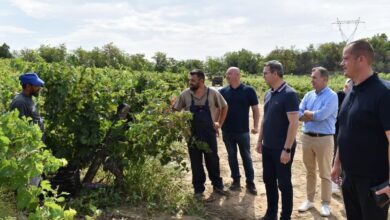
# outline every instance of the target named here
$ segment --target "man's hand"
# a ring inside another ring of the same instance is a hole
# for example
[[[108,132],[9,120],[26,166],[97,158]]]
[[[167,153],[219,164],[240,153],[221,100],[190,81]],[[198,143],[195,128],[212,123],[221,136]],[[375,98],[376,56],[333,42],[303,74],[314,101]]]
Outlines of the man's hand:
[[[284,150],[283,149],[281,154],[280,161],[282,164],[287,164],[291,159],[291,153],[288,153]]]
[[[214,122],[214,128],[217,130],[221,127],[219,123],[220,122]]]
[[[388,186],[376,192],[377,195],[384,194],[384,193],[387,194],[387,195],[390,199],[390,187]]]
[[[331,180],[335,183],[339,185],[341,184],[341,166],[339,165],[333,165],[331,172]]]
[[[218,137],[219,137],[219,130],[221,126],[220,126],[219,122],[214,122],[214,128]]]
[[[261,141],[259,142],[258,140],[257,144],[256,149],[259,154],[262,154],[262,146],[263,148],[262,143]]]
[[[306,110],[305,110],[302,117],[301,118],[300,117],[301,121],[306,121],[304,122],[308,121],[312,121],[314,118],[314,113],[312,111]]]
[[[252,134],[257,134],[259,132],[258,128],[252,128],[251,131]]]

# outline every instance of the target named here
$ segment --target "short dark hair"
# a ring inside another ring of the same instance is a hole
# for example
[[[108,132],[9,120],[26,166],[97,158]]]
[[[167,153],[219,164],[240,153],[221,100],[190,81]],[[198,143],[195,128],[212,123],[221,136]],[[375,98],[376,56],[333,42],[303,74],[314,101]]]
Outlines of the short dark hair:
[[[368,41],[364,39],[359,39],[361,40],[358,40],[348,43],[346,47],[349,47],[350,51],[349,52],[356,57],[362,56],[366,57],[369,63],[372,64],[374,61],[374,50],[372,46]]]
[[[276,72],[280,78],[283,78],[284,71],[283,66],[279,61],[275,60],[273,60],[266,62],[265,65],[269,67],[271,72]]]
[[[312,68],[312,72],[316,71],[317,70],[319,71],[322,78],[329,78],[329,73],[327,69],[321,66],[316,67]]]
[[[195,69],[191,71],[190,74],[191,76],[195,75],[200,79],[206,80],[205,79],[205,75],[203,71],[199,69]]]

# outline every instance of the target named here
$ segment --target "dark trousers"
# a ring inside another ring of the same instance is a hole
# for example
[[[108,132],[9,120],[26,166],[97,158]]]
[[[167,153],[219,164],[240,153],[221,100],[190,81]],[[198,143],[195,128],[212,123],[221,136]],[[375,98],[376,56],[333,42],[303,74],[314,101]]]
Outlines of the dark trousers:
[[[289,163],[283,165],[280,161],[280,157],[283,150],[277,149],[271,149],[263,146],[262,152],[263,174],[263,180],[265,184],[267,199],[267,209],[266,216],[272,218],[277,218],[278,204],[279,197],[278,194],[278,187],[281,192],[282,202],[282,210],[280,219],[286,220],[291,218],[293,203],[293,191],[291,179],[291,168],[295,151],[295,147],[292,148],[291,153],[291,159]]]
[[[204,156],[206,166],[208,173],[209,178],[211,181],[214,187],[218,188],[222,188],[223,186],[222,178],[220,176],[219,158],[217,148],[217,143],[216,139],[214,140],[209,140],[208,142],[211,152],[207,153],[194,147],[189,147],[189,153],[191,165],[192,173],[192,182],[194,189],[194,193],[203,193],[205,189],[205,185],[206,177],[203,165],[203,158]]]
[[[375,202],[374,198],[370,194],[370,188],[380,184],[384,182],[388,178],[381,178],[377,179],[373,178],[354,177],[344,173],[343,177],[342,190],[345,207],[346,211],[347,219],[354,220],[387,220],[389,206],[388,205],[383,208],[378,207]]]
[[[231,172],[231,176],[234,181],[239,181],[241,176],[240,174],[237,156],[237,148],[239,149],[240,153],[242,159],[246,177],[246,184],[253,184],[254,178],[254,171],[253,166],[250,149],[250,137],[249,132],[243,133],[231,133],[223,132],[223,140],[225,144],[228,154],[228,159]]]

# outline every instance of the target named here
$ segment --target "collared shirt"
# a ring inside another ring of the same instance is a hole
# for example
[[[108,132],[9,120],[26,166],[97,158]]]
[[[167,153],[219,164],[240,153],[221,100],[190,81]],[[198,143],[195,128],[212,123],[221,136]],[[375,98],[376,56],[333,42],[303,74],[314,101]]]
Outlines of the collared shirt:
[[[303,123],[302,129],[304,133],[311,132],[311,133],[330,134],[335,134],[335,125],[337,117],[338,107],[338,98],[336,93],[328,87],[326,87],[317,94],[315,90],[309,92],[305,95],[300,104],[299,109],[299,118],[302,117],[305,110],[313,111],[313,121],[308,121]]]
[[[222,127],[222,131],[230,133],[244,133],[249,132],[249,110],[250,106],[258,105],[258,99],[255,90],[251,87],[241,83],[238,88],[233,88],[229,85],[219,90],[221,94],[227,102],[229,107],[226,119]]]
[[[390,83],[379,78],[377,74],[374,74],[360,84],[353,86],[351,90],[347,93],[340,110],[339,117],[339,132],[338,136],[339,154],[341,165],[346,174],[360,177],[380,179],[384,180],[389,178],[388,141],[385,132],[390,130]]]
[[[216,90],[212,88],[206,86],[204,94],[199,98],[196,97],[193,91],[189,89],[189,88],[183,91],[178,98],[173,108],[179,111],[183,109],[187,111],[189,111],[189,109],[191,105],[191,94],[193,95],[194,99],[195,105],[204,105],[206,101],[207,88],[208,90],[209,88],[209,93],[208,98],[209,106],[212,118],[215,123],[216,119],[216,116],[218,112],[217,110],[226,106],[227,106],[227,103],[221,94]]]
[[[264,103],[263,131],[263,147],[274,149],[283,149],[287,136],[289,124],[287,113],[295,112],[299,112],[299,102],[297,94],[294,89],[285,83],[284,83],[276,90],[270,90],[266,93]],[[296,142],[294,140],[294,143],[291,147],[295,146]]]

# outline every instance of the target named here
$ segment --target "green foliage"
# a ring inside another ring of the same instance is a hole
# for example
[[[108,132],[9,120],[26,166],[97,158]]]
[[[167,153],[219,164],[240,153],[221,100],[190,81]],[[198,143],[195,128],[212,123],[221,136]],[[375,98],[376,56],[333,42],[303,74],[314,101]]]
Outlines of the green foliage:
[[[48,181],[42,181],[39,187],[29,185],[30,180],[43,174],[47,175],[54,172],[60,167],[66,165],[66,160],[55,158],[45,146],[41,140],[42,135],[38,126],[30,123],[25,119],[19,119],[17,110],[13,112],[7,113],[0,116],[0,186],[8,190],[16,192],[16,202],[18,210],[26,210],[30,212],[29,219],[72,219],[76,213],[73,209],[66,210],[58,204],[64,201],[62,195],[57,195],[56,191],[52,189]],[[44,199],[42,207],[39,203],[39,197],[41,194]]]
[[[2,114],[9,110],[9,106],[14,95],[16,95],[18,91],[21,91],[21,87],[19,83],[18,76],[18,74],[10,67],[11,60],[7,59],[1,59],[0,62],[0,81],[3,83],[0,83],[0,114]]]
[[[203,208],[196,200],[194,200],[188,186],[182,181],[185,173],[177,171],[177,167],[171,164],[164,167],[160,165],[160,163],[152,158],[148,158],[146,163],[142,167],[135,163],[128,167],[126,180],[129,193],[126,199],[131,205],[139,206],[140,205],[146,206],[149,210],[168,211],[172,214],[183,213],[189,214],[194,213],[201,213]]]
[[[285,74],[287,74],[291,73],[295,70],[296,66],[295,60],[297,56],[298,52],[292,47],[291,49],[277,48],[270,52],[266,58],[267,61],[272,60],[276,60],[280,61],[283,65]]]
[[[15,218],[17,211],[15,197],[14,193],[6,188],[0,187],[0,219],[3,219],[7,217],[11,217],[14,216]]]
[[[184,161],[182,156],[178,156],[174,143],[180,142],[189,137],[189,121],[192,115],[187,112],[170,112],[170,100],[186,86],[187,74],[165,74],[158,76],[153,73],[141,72],[134,72],[123,70],[75,67],[58,64],[37,63],[31,64],[26,63],[18,65],[16,61],[14,66],[21,69],[31,69],[37,72],[45,81],[45,90],[41,95],[45,97],[42,114],[46,121],[46,142],[56,156],[66,158],[71,165],[83,168],[87,168],[93,156],[98,149],[105,148],[109,151],[110,157],[120,164],[126,166],[130,163],[143,164],[146,158],[151,156],[158,159],[162,165],[175,161],[180,164]],[[128,103],[131,107],[132,121],[126,125],[122,122],[114,124],[117,106],[122,103]],[[127,130],[122,128],[129,126]]]
[[[227,69],[223,59],[222,58],[218,58],[208,57],[207,56],[205,64],[206,68],[206,73],[208,73],[208,76],[222,76],[226,70]]]
[[[10,51],[9,49],[11,48],[5,43],[4,42],[2,46],[0,46],[0,58],[12,58],[13,56]]]
[[[107,186],[102,187],[95,189],[85,189],[87,188],[82,189],[79,196],[75,198],[71,198],[68,202],[68,206],[73,207],[77,212],[79,216],[84,216],[88,219],[89,218],[97,217],[103,213],[101,212],[105,209],[118,206],[124,202],[120,194],[118,193],[116,188]]]
[[[36,50],[32,49],[23,49],[19,51],[18,57],[19,57],[23,60],[29,62],[41,62],[45,60],[39,55],[39,54]]]
[[[166,53],[160,52],[156,52],[154,56],[153,55],[154,62],[155,60],[154,70],[158,72],[163,72],[167,70],[168,70],[169,64],[169,62]]]
[[[225,65],[226,68],[232,66],[239,67],[242,71],[247,72],[251,74],[262,72],[262,56],[259,54],[257,54],[245,49],[241,49],[240,51],[235,52],[231,52],[225,53],[224,57]]]
[[[317,45],[310,44],[305,50],[298,50],[293,47],[289,48],[279,48],[277,47],[264,57],[258,53],[245,49],[225,53],[223,56],[214,58],[208,57],[203,61],[194,59],[182,60],[177,60],[168,56],[163,52],[156,52],[152,59],[154,63],[146,59],[144,54],[136,54],[130,55],[120,49],[112,43],[106,44],[100,48],[96,47],[90,51],[80,48],[68,53],[64,44],[61,44],[57,47],[52,47],[48,45],[42,45],[36,50],[26,49],[16,52],[16,56],[30,62],[39,62],[44,60],[48,62],[65,62],[70,65],[77,66],[102,68],[107,67],[118,69],[130,69],[134,71],[148,71],[181,73],[189,71],[196,68],[205,70],[209,76],[222,75],[228,67],[233,66],[239,67],[243,72],[254,74],[262,72],[263,64],[267,61],[275,59],[280,61],[284,66],[286,74],[304,75],[310,73],[313,66],[322,66],[326,68],[331,72],[336,72],[341,71],[339,64],[341,61],[341,54],[346,42],[330,42]],[[376,59],[373,65],[376,71],[381,72],[390,72],[390,42],[386,33],[375,35],[367,40],[373,45]],[[0,57],[11,58],[8,45],[4,44],[0,48]]]
[[[369,41],[372,45],[374,49],[375,54],[375,58],[374,67],[376,71],[385,72],[390,72],[390,42],[387,35],[385,34],[378,34],[373,37],[369,39]]]
[[[67,55],[67,50],[65,44],[61,44],[57,47],[53,47],[48,45],[41,45],[38,50],[39,56],[43,58],[46,62],[50,63],[55,62],[64,62]]]

